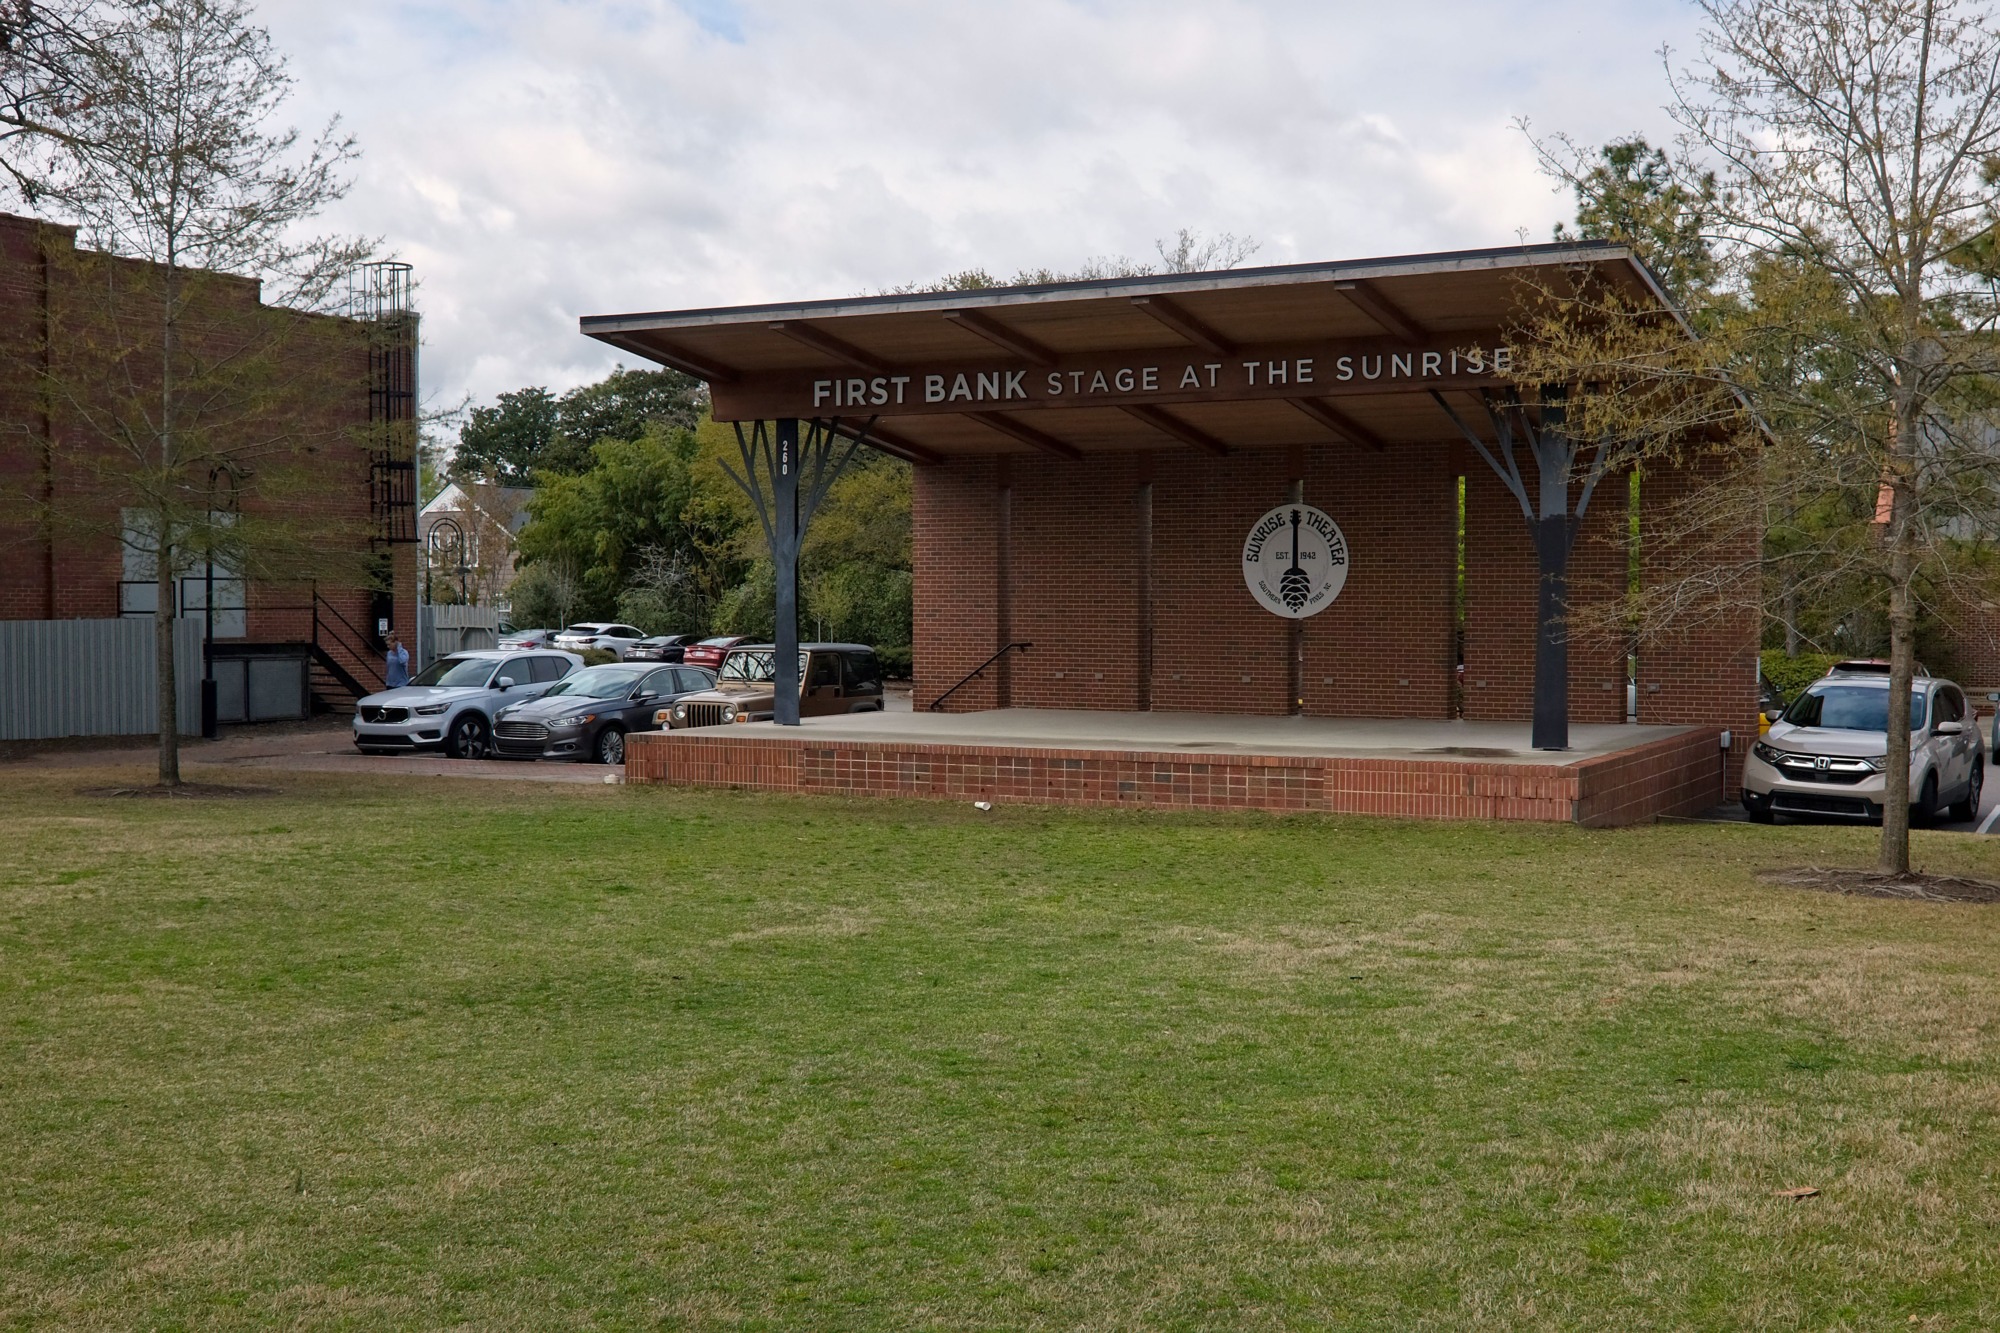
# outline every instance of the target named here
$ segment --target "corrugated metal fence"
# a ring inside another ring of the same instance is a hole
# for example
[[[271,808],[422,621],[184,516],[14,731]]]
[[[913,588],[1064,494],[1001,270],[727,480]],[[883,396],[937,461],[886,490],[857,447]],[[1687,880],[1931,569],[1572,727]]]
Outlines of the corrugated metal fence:
[[[155,625],[150,616],[102,620],[0,621],[0,740],[102,735],[138,735],[157,732]],[[199,732],[203,625],[198,618],[180,618],[173,627],[179,726],[184,735]]]
[[[448,604],[425,606],[425,613],[430,633],[428,661],[455,652],[477,649],[495,649],[498,644],[499,612],[495,607]]]

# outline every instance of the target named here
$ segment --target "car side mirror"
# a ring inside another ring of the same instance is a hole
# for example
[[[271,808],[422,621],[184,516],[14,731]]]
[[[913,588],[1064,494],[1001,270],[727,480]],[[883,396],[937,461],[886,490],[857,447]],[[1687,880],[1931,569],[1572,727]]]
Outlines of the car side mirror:
[[[1783,709],[1774,709],[1772,710],[1767,710],[1764,715],[1766,721],[1772,724],[1776,724],[1782,720],[1783,713]]]
[[[496,682],[497,688],[503,692],[510,689],[515,686],[516,682],[512,677],[502,676]]]
[[[1948,720],[1937,723],[1934,729],[1934,734],[1941,736],[1958,735],[1963,734],[1964,728],[1961,722]]]

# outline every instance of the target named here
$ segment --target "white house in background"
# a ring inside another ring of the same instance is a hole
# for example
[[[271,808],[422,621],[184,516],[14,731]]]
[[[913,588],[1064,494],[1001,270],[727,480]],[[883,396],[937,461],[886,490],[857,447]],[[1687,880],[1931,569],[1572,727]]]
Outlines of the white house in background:
[[[428,601],[436,604],[459,603],[506,608],[513,578],[517,535],[528,519],[527,501],[535,494],[531,488],[511,488],[476,482],[450,482],[422,508],[418,522],[421,557],[420,574]]]

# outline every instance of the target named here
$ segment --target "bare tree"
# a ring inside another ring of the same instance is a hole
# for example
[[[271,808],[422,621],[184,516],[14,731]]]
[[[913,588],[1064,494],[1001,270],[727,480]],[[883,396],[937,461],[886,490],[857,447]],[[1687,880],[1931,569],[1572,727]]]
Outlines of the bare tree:
[[[1924,596],[1967,578],[2000,519],[1986,385],[2000,367],[1992,337],[2000,300],[1979,259],[1993,248],[1995,179],[2000,172],[2000,30],[1985,6],[1961,0],[1699,0],[1708,21],[1698,62],[1671,74],[1683,176],[1716,169],[1721,187],[1713,206],[1742,314],[1732,372],[1773,426],[1777,449],[1766,478],[1802,497],[1879,490],[1882,504],[1862,506],[1810,536],[1808,562],[1825,578],[1862,578],[1887,607],[1891,702],[1908,698],[1914,673],[1916,624]],[[1881,870],[1909,870],[1910,714],[1890,706]]]
[[[69,354],[46,371],[45,391],[80,428],[49,444],[91,480],[93,515],[111,501],[124,510],[121,537],[137,531],[153,557],[158,640],[159,781],[180,782],[172,636],[176,573],[192,556],[221,552],[237,567],[296,565],[331,545],[311,528],[317,507],[294,502],[288,524],[275,521],[287,492],[306,486],[336,362],[336,330],[313,314],[330,308],[347,275],[373,248],[364,242],[304,234],[305,223],[344,194],[355,147],[334,122],[309,139],[275,121],[292,85],[283,58],[241,0],[131,0],[117,22],[63,57],[81,62],[65,76],[85,93],[64,115],[61,136],[46,136],[30,182],[37,203],[78,226],[81,242],[136,265],[81,254],[64,288],[57,329]],[[242,500],[240,518],[218,509],[219,479]],[[49,521],[92,521],[74,512]]]

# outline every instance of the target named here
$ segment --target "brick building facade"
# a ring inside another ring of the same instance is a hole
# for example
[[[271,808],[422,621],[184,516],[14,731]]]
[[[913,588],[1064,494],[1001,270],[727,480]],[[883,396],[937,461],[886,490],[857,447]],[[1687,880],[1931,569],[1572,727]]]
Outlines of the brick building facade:
[[[240,584],[241,614],[222,615],[218,643],[320,644],[349,674],[368,684],[379,678],[375,626],[384,618],[409,642],[415,632],[415,512],[400,513],[396,497],[413,489],[413,433],[384,423],[401,409],[383,394],[386,381],[414,385],[414,336],[405,329],[384,345],[380,322],[274,311],[263,305],[254,280],[205,275],[187,323],[194,337],[257,329],[259,320],[286,319],[287,336],[270,352],[273,383],[311,387],[309,398],[271,398],[262,434],[290,441],[265,469],[288,476],[283,495],[246,484],[240,504],[252,516],[286,511],[323,540],[326,578],[315,579],[310,562],[282,582],[252,578]],[[117,487],[113,445],[92,418],[109,410],[95,384],[113,366],[158,359],[157,324],[101,316],[92,284],[142,294],[152,273],[143,264],[77,250],[73,229],[23,217],[0,214],[0,497],[0,620],[56,620],[150,614],[152,594],[131,580],[122,514],[132,499]],[[198,567],[184,570],[183,614],[200,614]]]

